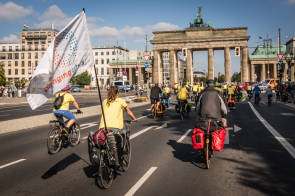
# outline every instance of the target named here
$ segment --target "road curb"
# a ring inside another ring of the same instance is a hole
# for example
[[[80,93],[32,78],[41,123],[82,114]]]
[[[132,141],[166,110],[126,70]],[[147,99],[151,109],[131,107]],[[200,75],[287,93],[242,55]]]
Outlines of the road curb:
[[[48,125],[50,120],[54,120],[55,118],[52,113],[47,114],[39,115],[34,116],[17,119],[0,122],[1,131],[0,129],[0,135],[2,134],[14,132],[26,129],[29,129],[41,126]],[[82,108],[83,114],[79,115],[75,115],[77,119],[81,119],[101,114],[100,107],[101,106],[92,106],[90,107]],[[134,108],[150,104],[146,102],[142,102],[140,103],[131,103],[127,105],[131,108]]]

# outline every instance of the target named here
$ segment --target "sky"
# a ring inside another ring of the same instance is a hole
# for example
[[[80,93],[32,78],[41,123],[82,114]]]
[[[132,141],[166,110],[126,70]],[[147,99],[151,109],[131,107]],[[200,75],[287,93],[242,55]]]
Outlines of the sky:
[[[57,30],[61,30],[71,19],[85,7],[91,41],[93,47],[106,45],[107,46],[118,44],[129,49],[145,49],[145,35],[147,35],[149,40],[153,37],[152,31],[171,30],[180,30],[188,27],[190,22],[194,20],[198,7],[202,6],[202,16],[205,21],[210,23],[213,28],[248,27],[247,33],[251,36],[247,46],[254,48],[258,44],[262,44],[262,40],[258,37],[273,39],[273,44],[277,44],[277,36],[278,28],[281,28],[281,39],[283,44],[288,40],[295,36],[295,0],[181,0],[151,0],[147,1],[139,0],[85,0],[81,1],[67,0],[14,0],[6,1],[0,0],[0,41],[5,42],[18,41],[19,37],[19,31],[23,29],[23,24],[27,24],[31,28],[50,28],[52,23]],[[208,59],[206,50],[198,52],[194,52],[194,67],[198,70],[207,70]],[[223,51],[214,51],[215,75],[219,72],[224,73],[224,55]],[[240,70],[240,58],[235,56],[231,50],[231,59],[232,73]],[[152,45],[148,44],[148,49],[152,50]]]

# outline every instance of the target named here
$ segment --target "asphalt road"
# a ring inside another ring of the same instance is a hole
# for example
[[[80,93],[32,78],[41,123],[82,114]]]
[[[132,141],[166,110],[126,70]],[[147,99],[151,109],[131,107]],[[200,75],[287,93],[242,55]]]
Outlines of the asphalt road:
[[[21,118],[25,117],[38,115],[47,114],[52,112],[53,103],[54,99],[50,99],[46,103],[35,110],[32,110],[28,104],[11,105],[5,106],[0,106],[0,121],[2,121]],[[86,95],[88,94],[80,95],[75,95],[75,93],[73,93],[73,95],[78,103],[83,112],[83,108],[91,106],[97,106],[99,103],[99,96],[94,94],[92,94]],[[132,92],[130,93],[123,93],[122,92],[121,97],[133,95],[134,93]],[[104,91],[102,94],[102,99],[106,98],[106,94]],[[75,109],[73,105],[71,103],[70,109]]]
[[[145,129],[149,129],[131,140],[132,152],[131,166],[127,172],[117,175],[112,187],[106,191],[96,186],[93,169],[88,159],[86,137],[90,131],[95,131],[97,127],[98,117],[90,117],[79,122],[84,128],[81,135],[82,141],[78,146],[65,148],[55,155],[47,155],[46,138],[50,126],[45,126],[12,134],[0,135],[0,195],[105,195],[124,195],[131,190],[135,190],[135,195],[252,195],[295,195],[295,167],[294,132],[295,110],[280,104],[253,106],[247,102],[237,104],[237,109],[230,111],[228,118],[229,124],[227,140],[223,151],[215,153],[209,170],[205,169],[198,152],[192,148],[190,136],[184,137],[188,130],[193,128],[195,112],[191,113],[190,119],[180,120],[179,116],[170,108],[163,119],[155,120],[149,117],[148,106],[132,109],[139,119],[137,123],[133,124],[131,134],[139,133]],[[14,164],[6,165],[15,161],[20,161]],[[143,182],[141,186],[137,186],[139,182]],[[274,131],[280,135],[274,136]],[[144,177],[146,181],[141,181]]]

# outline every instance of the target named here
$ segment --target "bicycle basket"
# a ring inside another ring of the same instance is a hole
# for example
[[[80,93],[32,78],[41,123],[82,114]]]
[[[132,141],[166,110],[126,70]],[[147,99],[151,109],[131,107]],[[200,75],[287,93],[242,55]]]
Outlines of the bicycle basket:
[[[105,132],[103,128],[100,129],[93,134],[93,142],[98,146],[96,147],[100,147],[104,145],[106,140],[106,137]]]

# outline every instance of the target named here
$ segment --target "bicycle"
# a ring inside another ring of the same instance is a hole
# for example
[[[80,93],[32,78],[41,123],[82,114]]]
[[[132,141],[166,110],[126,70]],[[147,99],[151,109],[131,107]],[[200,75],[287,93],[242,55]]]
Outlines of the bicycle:
[[[107,134],[105,130],[104,131],[106,137],[105,142],[102,146],[99,146],[94,143],[93,138],[94,133],[90,131],[88,138],[88,149],[89,159],[93,166],[97,166],[98,174],[96,179],[99,186],[105,189],[107,189],[111,187],[114,179],[116,170],[115,165],[115,158],[112,152],[112,144],[115,137],[118,150],[118,157],[120,166],[118,169],[123,172],[125,172],[129,169],[131,158],[130,133],[130,127],[131,121],[125,119],[125,127],[126,133],[124,132],[118,134],[114,134],[111,130]]]
[[[189,103],[185,101],[180,100],[179,103],[179,111],[181,120],[185,120],[184,119],[185,116],[189,117],[190,107]]]
[[[69,143],[73,146],[75,146],[79,144],[80,140],[80,126],[78,122],[77,121],[70,127],[69,132],[68,134],[66,130],[65,131],[66,124],[68,121],[68,119],[65,123],[63,116],[59,114],[55,114],[55,116],[57,120],[52,120],[48,123],[53,124],[53,125],[51,129],[48,134],[47,141],[48,154],[55,154],[61,150],[62,146],[63,146],[68,143]],[[81,113],[74,112],[74,114],[79,114]]]
[[[165,107],[163,98],[161,98],[160,103],[156,102],[158,103],[153,104],[152,112],[152,116],[155,120],[157,117],[163,116],[165,111]]]

